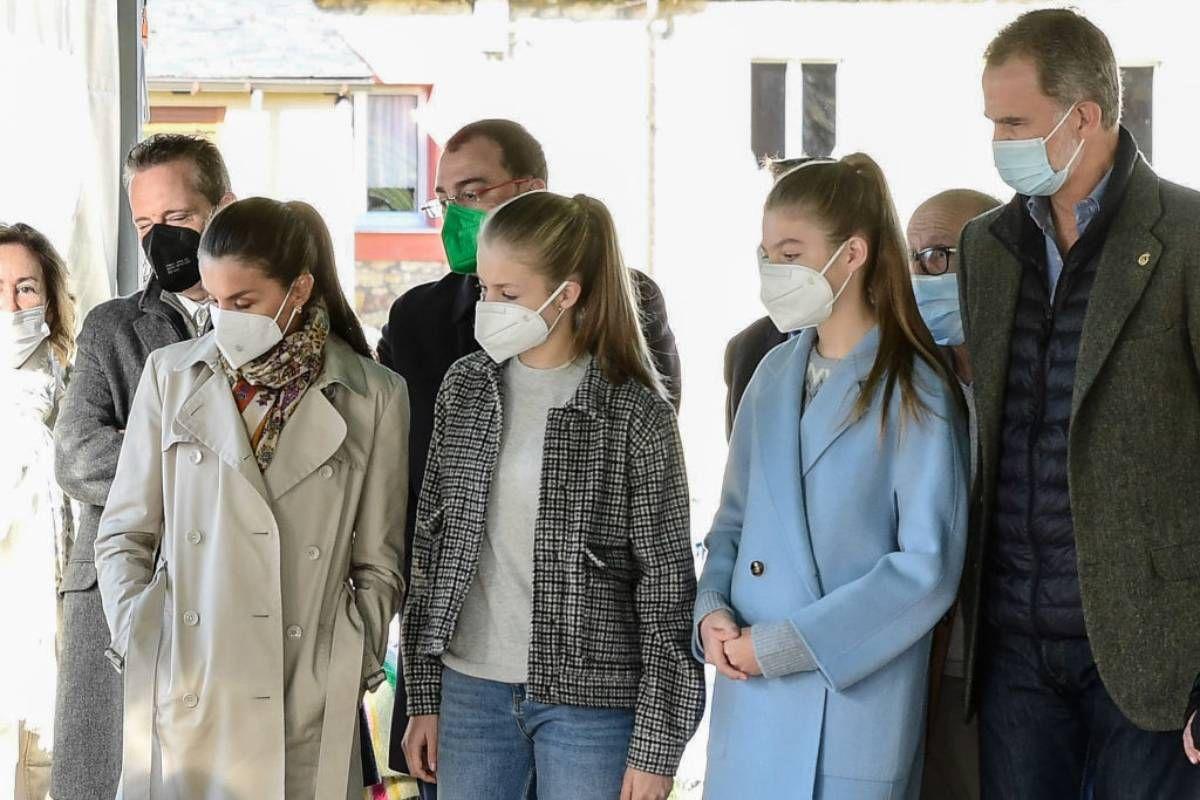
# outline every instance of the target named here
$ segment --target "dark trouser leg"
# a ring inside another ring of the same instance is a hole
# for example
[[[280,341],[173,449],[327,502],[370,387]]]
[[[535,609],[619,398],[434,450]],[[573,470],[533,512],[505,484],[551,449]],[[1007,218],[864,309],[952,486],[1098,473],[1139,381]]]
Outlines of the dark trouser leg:
[[[1038,640],[985,629],[980,674],[980,758],[982,779],[981,796],[985,800],[1071,800],[1080,796],[1088,740],[1083,707],[1062,684],[1062,676],[1047,667]]]
[[[1089,648],[1080,670],[1080,681],[1090,706],[1091,736],[1088,761],[1094,800],[1193,800],[1200,797],[1200,769],[1189,763],[1182,750],[1182,731],[1156,732],[1142,730],[1129,721],[1115,704],[1101,681]]]
[[[929,735],[921,795],[922,800],[979,800],[979,735],[977,721],[966,722],[963,715],[965,683],[962,678],[945,676],[942,680],[940,697]]]

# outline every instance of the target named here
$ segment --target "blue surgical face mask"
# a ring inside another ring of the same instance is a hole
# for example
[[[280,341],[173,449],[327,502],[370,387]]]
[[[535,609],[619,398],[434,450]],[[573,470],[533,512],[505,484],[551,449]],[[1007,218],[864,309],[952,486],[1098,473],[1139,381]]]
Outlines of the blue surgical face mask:
[[[919,311],[938,346],[957,346],[963,344],[965,340],[960,309],[957,273],[945,273],[937,276],[921,275],[912,275],[913,288]]]
[[[1002,180],[1019,194],[1030,196],[1049,196],[1055,194],[1065,183],[1072,167],[1083,148],[1084,142],[1081,140],[1068,162],[1061,170],[1055,171],[1049,161],[1046,143],[1061,127],[1074,111],[1074,105],[1045,137],[1017,140],[997,140],[992,143],[995,166]]]

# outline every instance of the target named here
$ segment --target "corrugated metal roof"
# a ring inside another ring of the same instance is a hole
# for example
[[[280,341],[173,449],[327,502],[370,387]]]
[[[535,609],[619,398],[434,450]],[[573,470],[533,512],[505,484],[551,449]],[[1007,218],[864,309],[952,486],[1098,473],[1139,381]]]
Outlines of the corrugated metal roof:
[[[372,70],[350,47],[312,0],[153,0],[149,5],[150,35],[146,66],[148,79],[233,80],[363,79],[372,77]]]

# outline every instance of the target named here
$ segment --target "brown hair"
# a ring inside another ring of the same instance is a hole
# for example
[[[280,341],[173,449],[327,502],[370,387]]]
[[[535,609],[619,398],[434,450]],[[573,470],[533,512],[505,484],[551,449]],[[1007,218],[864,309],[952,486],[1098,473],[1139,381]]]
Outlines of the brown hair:
[[[1120,75],[1109,40],[1099,28],[1080,14],[1070,9],[1041,9],[1024,13],[1000,31],[987,47],[985,58],[988,67],[997,67],[1014,57],[1027,57],[1034,63],[1042,92],[1065,108],[1084,101],[1096,102],[1101,109],[1103,126],[1109,130],[1119,123],[1121,112],[1121,92]]]
[[[829,247],[836,247],[855,235],[864,238],[868,245],[868,261],[860,268],[867,303],[874,311],[881,336],[877,355],[850,416],[857,421],[867,412],[876,391],[883,386],[883,415],[884,425],[894,388],[899,384],[902,412],[910,418],[919,418],[926,409],[914,386],[914,358],[925,361],[960,398],[956,381],[939,355],[935,344],[917,308],[908,267],[907,246],[884,175],[876,162],[865,154],[856,153],[835,161],[814,161],[794,169],[777,182],[768,196],[764,210],[797,209],[825,230]]]
[[[195,190],[205,197],[211,205],[218,206],[223,197],[232,190],[227,168],[218,148],[210,141],[202,137],[184,134],[162,133],[151,136],[132,147],[124,162],[124,184],[127,189],[134,174],[152,167],[180,160],[190,161],[194,167],[193,183]]]
[[[590,353],[609,381],[618,385],[632,378],[665,398],[662,380],[653,363],[640,324],[640,312],[630,273],[623,263],[611,214],[601,201],[579,194],[571,198],[544,191],[523,194],[496,209],[487,219],[480,234],[480,242],[503,242],[525,258],[545,279],[549,287],[570,280],[581,284],[581,295],[574,309],[574,343],[578,351]]]
[[[38,262],[42,271],[42,284],[45,301],[45,319],[50,330],[49,341],[53,352],[60,365],[65,366],[71,363],[75,346],[75,304],[68,287],[68,270],[64,261],[47,238],[31,226],[21,223],[7,225],[0,223],[0,245],[15,244],[23,246]]]
[[[465,125],[446,141],[445,152],[454,152],[475,138],[485,138],[495,143],[501,149],[502,165],[513,178],[538,178],[544,183],[548,181],[548,167],[542,145],[518,122],[505,119],[484,119]]]
[[[338,278],[331,236],[325,223],[314,207],[301,201],[281,202],[259,196],[230,203],[213,217],[201,238],[200,253],[205,258],[235,257],[255,263],[281,286],[288,287],[302,274],[311,274],[314,279],[314,295],[324,300],[330,319],[330,329],[362,356],[373,358],[360,324],[342,290]]]

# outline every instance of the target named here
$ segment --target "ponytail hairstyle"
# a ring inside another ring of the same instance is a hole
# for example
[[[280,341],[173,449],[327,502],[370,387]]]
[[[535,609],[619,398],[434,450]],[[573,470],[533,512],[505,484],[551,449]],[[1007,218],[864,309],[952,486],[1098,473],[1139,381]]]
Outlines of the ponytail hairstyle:
[[[786,209],[801,212],[825,230],[829,247],[836,247],[855,235],[869,243],[867,261],[861,268],[866,303],[873,309],[881,335],[877,355],[850,417],[857,421],[868,411],[875,392],[883,385],[883,424],[897,383],[900,388],[902,415],[915,420],[928,410],[914,387],[914,359],[920,358],[938,374],[962,404],[961,393],[918,311],[911,284],[906,243],[886,180],[876,161],[861,152],[836,160],[813,161],[792,170],[779,179],[768,196],[764,211]]]
[[[310,273],[314,280],[313,296],[324,300],[330,321],[330,330],[362,356],[373,358],[362,329],[339,283],[329,230],[317,211],[310,205],[301,201],[280,202],[262,197],[253,197],[234,202],[217,212],[203,233],[200,246],[200,256],[207,258],[234,257],[253,263],[284,288],[289,287],[301,274]]]
[[[629,270],[624,266],[611,213],[599,200],[580,194],[570,198],[543,190],[525,193],[497,208],[486,220],[480,234],[481,243],[503,243],[542,276],[551,289],[565,281],[579,282],[582,292],[573,310],[573,341],[576,351],[590,353],[609,382],[619,385],[632,378],[664,398],[666,394],[662,379],[653,363],[640,324],[639,306]]]

